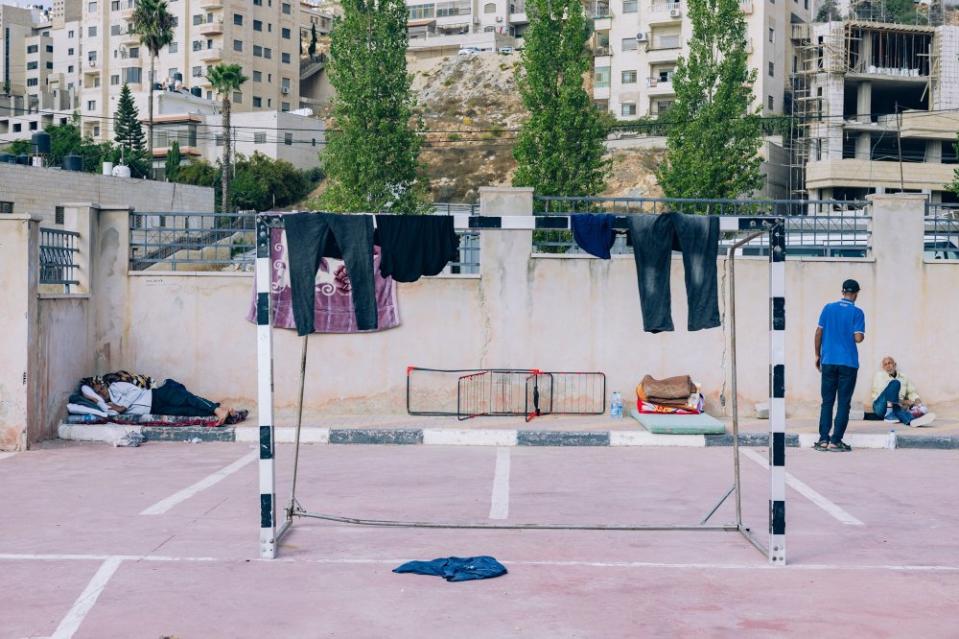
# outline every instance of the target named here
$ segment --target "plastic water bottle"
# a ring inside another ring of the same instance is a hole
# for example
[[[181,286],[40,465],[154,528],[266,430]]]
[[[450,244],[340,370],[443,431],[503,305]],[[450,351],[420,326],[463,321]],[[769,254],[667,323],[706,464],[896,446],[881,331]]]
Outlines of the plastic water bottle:
[[[897,437],[895,428],[889,431],[887,442],[887,449],[897,449]]]
[[[610,408],[610,418],[622,418],[623,414],[623,401],[620,392],[613,392],[611,397]]]

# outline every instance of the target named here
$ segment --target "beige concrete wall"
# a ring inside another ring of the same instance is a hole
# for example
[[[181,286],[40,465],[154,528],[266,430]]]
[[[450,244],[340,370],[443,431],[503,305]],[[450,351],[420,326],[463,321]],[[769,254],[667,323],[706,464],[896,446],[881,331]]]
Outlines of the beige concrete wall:
[[[0,163],[0,183],[3,187],[2,200],[14,202],[14,213],[19,214],[28,214],[40,217],[46,226],[54,223],[55,207],[66,203],[87,202],[104,205],[127,206],[140,211],[213,211],[214,194],[211,188],[188,185],[122,178],[77,172],[66,173],[58,169],[44,169]]]
[[[0,450],[25,450],[35,427],[30,418],[36,414],[36,397],[31,388],[36,373],[37,337],[36,323],[37,311],[36,295],[38,271],[38,224],[27,215],[0,216],[0,289],[3,293],[3,302],[0,306],[0,426]]]
[[[69,396],[75,389],[80,378],[93,374],[92,308],[88,296],[44,296],[39,299],[37,354],[37,386],[38,410],[31,433],[34,440],[55,438]]]
[[[900,167],[897,161],[875,161],[851,159],[831,159],[827,160],[807,162],[806,188],[815,189],[839,187],[850,187],[900,189]],[[906,189],[943,190],[946,184],[952,183],[955,164],[904,162],[902,166],[902,181]]]

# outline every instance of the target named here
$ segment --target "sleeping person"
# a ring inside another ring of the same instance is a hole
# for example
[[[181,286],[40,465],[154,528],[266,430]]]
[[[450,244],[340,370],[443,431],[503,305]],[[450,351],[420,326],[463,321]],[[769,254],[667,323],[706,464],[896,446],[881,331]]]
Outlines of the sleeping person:
[[[218,425],[242,421],[246,416],[246,411],[237,411],[189,392],[180,382],[168,379],[158,385],[148,388],[130,382],[117,380],[108,382],[96,380],[82,386],[81,391],[84,397],[97,404],[102,411],[122,414],[137,415],[216,416]]]

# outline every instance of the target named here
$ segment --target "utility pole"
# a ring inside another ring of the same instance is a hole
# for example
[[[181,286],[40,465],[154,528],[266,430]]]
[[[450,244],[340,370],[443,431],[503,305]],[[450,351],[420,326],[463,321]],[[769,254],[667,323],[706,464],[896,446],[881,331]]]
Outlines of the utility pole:
[[[901,114],[898,107],[898,102],[895,102],[895,108],[897,127],[897,138],[898,158],[900,177],[900,190],[904,191],[903,161],[901,143]]]

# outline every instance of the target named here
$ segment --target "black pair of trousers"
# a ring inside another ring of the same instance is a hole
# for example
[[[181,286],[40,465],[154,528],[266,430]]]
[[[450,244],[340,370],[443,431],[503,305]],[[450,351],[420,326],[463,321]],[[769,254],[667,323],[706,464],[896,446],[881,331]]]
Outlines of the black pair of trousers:
[[[298,334],[302,336],[314,332],[315,306],[315,280],[320,261],[324,257],[343,259],[350,279],[353,304],[358,330],[370,330],[378,328],[373,266],[373,244],[374,230],[371,216],[322,213],[299,213],[284,217],[289,259],[292,308]]]
[[[674,330],[671,313],[670,271],[672,250],[682,250],[688,306],[688,331],[718,327],[720,323],[717,289],[717,260],[719,233],[719,221],[718,217],[664,213],[656,215],[634,215],[629,218],[644,326],[644,331],[655,333]]]
[[[855,387],[859,369],[847,366],[822,364],[821,369],[821,395],[822,401],[819,426],[819,440],[834,443],[838,443],[842,441],[849,419],[851,401]],[[835,420],[833,425],[833,408],[836,404],[836,411]],[[830,438],[830,429],[832,433]]]
[[[151,413],[155,415],[200,416],[213,416],[219,404],[198,396],[189,392],[181,383],[168,378],[161,386],[152,390],[152,396]]]

